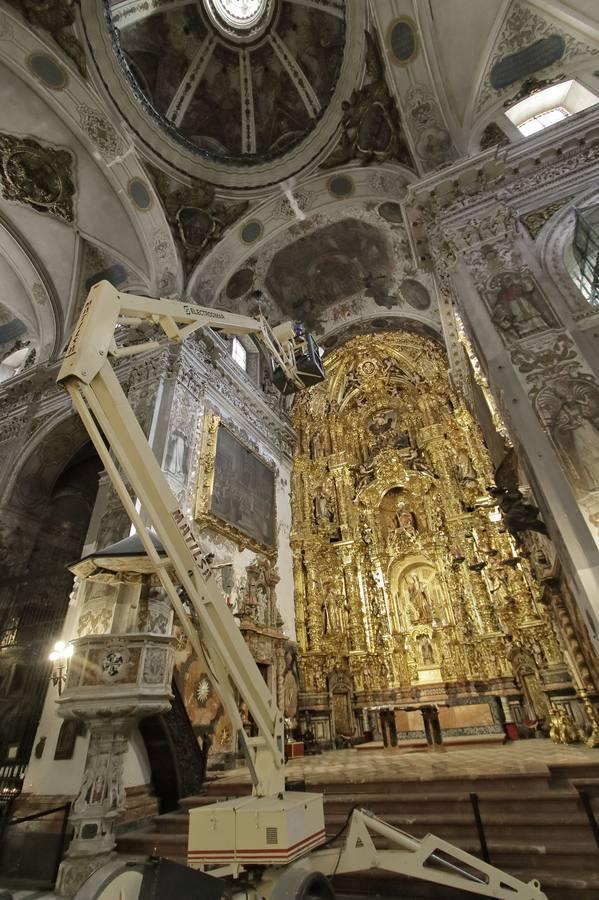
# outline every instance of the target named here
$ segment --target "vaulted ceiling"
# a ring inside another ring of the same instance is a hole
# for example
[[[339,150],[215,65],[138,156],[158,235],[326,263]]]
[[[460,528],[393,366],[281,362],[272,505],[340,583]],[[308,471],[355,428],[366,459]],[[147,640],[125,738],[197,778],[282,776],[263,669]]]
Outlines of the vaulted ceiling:
[[[12,340],[31,340],[39,362],[59,355],[69,335],[78,308],[93,279],[108,277],[121,288],[165,296],[186,293],[206,302],[249,311],[258,299],[274,318],[303,315],[329,347],[352,329],[386,327],[391,319],[431,333],[441,334],[440,314],[431,278],[417,268],[404,225],[401,203],[409,184],[479,149],[481,138],[492,124],[491,140],[523,140],[503,110],[528,80],[574,77],[599,94],[599,5],[592,0],[261,0],[248,4],[218,0],[81,0],[81,15],[68,0],[0,0],[0,98],[2,102],[0,189],[0,305],[1,357],[13,348]],[[233,20],[245,8],[258,10],[254,31]],[[214,17],[232,15],[230,31]]]

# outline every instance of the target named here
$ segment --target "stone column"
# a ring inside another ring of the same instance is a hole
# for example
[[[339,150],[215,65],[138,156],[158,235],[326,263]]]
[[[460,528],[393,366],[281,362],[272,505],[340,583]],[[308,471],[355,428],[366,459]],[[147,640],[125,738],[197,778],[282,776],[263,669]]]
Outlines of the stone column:
[[[346,594],[348,600],[349,614],[349,627],[350,649],[357,651],[366,651],[366,634],[358,582],[358,569],[353,556],[343,556],[343,570]]]
[[[135,719],[115,717],[87,722],[91,734],[83,781],[79,792],[71,808],[70,822],[74,829],[73,838],[60,868],[56,888],[58,895],[71,897],[89,876],[113,857],[115,845],[114,829],[118,819],[125,809],[125,793],[123,781],[123,765],[131,731],[135,724]]]
[[[472,345],[521,460],[550,533],[569,576],[578,604],[594,630],[595,651],[599,650],[599,461],[596,449],[599,439],[599,368],[591,330],[580,326],[589,310],[582,297],[567,299],[548,276],[546,261],[539,261],[539,243],[533,245],[525,231],[526,217],[519,221],[520,210],[538,210],[541,199],[545,205],[596,182],[598,167],[596,136],[591,126],[589,141],[577,142],[564,130],[536,156],[528,156],[525,143],[507,149],[502,157],[488,153],[410,188],[405,206],[413,243],[421,264],[433,266],[444,298],[453,297]],[[532,153],[537,154],[536,142],[531,142]]]
[[[579,368],[575,353],[567,335],[554,329],[542,336],[533,335],[534,340],[523,341],[508,351],[496,329],[470,269],[462,262],[453,273],[454,286],[475,347],[485,361],[490,384],[505,418],[550,532],[561,556],[571,569],[579,603],[596,619],[599,615],[599,550],[578,503],[569,480],[550,437],[539,418],[536,403],[549,378],[573,365]]]

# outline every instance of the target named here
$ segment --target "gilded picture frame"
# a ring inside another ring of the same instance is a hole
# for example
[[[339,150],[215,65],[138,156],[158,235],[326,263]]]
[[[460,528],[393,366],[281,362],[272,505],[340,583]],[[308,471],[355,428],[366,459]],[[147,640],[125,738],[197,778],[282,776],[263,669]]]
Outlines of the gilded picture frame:
[[[276,468],[263,458],[231,429],[224,424],[215,412],[208,410],[205,414],[201,434],[195,513],[194,519],[200,528],[211,528],[232,540],[241,549],[246,548],[269,555],[276,555]]]

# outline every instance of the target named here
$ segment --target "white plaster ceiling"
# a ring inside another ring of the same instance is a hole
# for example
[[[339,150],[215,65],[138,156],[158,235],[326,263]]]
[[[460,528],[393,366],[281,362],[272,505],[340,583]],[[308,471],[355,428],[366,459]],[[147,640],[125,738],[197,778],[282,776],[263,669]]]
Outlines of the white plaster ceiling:
[[[44,100],[5,66],[0,65],[0,102],[2,110],[2,131],[12,135],[31,136],[41,143],[70,150],[75,160],[74,170],[76,189],[75,228],[54,218],[37,213],[23,205],[2,200],[0,204],[4,213],[23,225],[22,230],[34,248],[44,257],[58,257],[51,262],[55,273],[55,282],[61,293],[68,290],[76,230],[84,235],[93,235],[95,239],[116,251],[138,267],[145,267],[144,253],[122,204],[111,188],[97,162],[86,151],[78,139]],[[50,253],[53,247],[60,252]]]
[[[31,300],[23,283],[4,256],[0,255],[0,303],[3,310],[3,318],[6,319],[8,313],[11,319],[17,318],[21,320],[27,328],[28,332],[36,334],[38,330],[37,320]]]
[[[72,226],[0,197],[0,214],[10,227],[13,240],[22,243],[49,303],[32,307],[32,274],[9,259],[11,275],[5,265],[7,291],[41,338],[48,356],[52,351],[52,328],[56,332],[54,345],[63,347],[94,258],[122,264],[129,274],[123,287],[163,296],[183,291],[183,272],[162,206],[143,168],[143,159],[106,92],[102,100],[96,91],[116,90],[120,72],[94,69],[99,60],[89,60],[89,75],[86,83],[46,33],[31,30],[11,7],[3,13],[11,27],[0,43],[0,132],[32,136],[39,142],[70,149],[75,159],[75,221]],[[599,4],[594,0],[381,0],[347,0],[354,17],[347,52],[349,62],[331,108],[339,119],[341,102],[348,97],[363,67],[364,41],[361,29],[367,10],[371,17],[369,27],[378,32],[390,91],[394,93],[412,149],[431,146],[421,130],[449,136],[445,158],[442,139],[440,157],[414,154],[421,176],[479,146],[471,140],[502,107],[506,95],[483,89],[492,61],[537,39],[533,28],[523,36],[505,27],[515,9],[524,9],[525,21],[547,23],[546,34],[555,29],[570,37],[573,49],[556,66],[571,78],[573,71],[590,80],[599,65]],[[325,149],[319,140],[318,152],[304,148],[296,169],[311,172],[286,181],[278,164],[265,164],[257,174],[244,170],[228,180],[228,190],[216,192],[227,200],[236,200],[242,188],[255,202],[197,267],[187,284],[187,293],[207,303],[225,302],[223,291],[230,278],[251,261],[257,287],[263,287],[267,264],[278,247],[299,236],[290,229],[302,223],[301,237],[343,219],[375,222],[382,202],[401,203],[405,187],[415,176],[396,162],[361,167],[354,163],[324,173],[312,168]],[[428,310],[409,309],[405,302],[380,305],[368,290],[351,311],[347,297],[329,305],[320,318],[321,335],[332,335],[354,317],[365,319],[401,313],[439,330],[436,302]],[[427,275],[411,271],[412,259],[401,249],[401,224],[380,223],[397,258],[390,294],[401,299],[401,279],[416,277],[431,293]],[[413,22],[418,34],[418,53],[404,65],[393,60],[388,39],[390,25],[403,17]],[[45,53],[65,68],[65,89],[49,90],[32,77],[29,61],[33,52]],[[98,52],[109,40],[99,0],[84,0],[85,23]],[[175,161],[168,138],[146,124],[152,145],[151,162]],[[107,150],[84,120],[92,112],[113,132],[114,147]],[[181,175],[187,185],[195,173],[218,185],[220,173],[192,163]],[[135,208],[128,190],[133,179],[143,183],[149,199],[146,209]],[[333,196],[329,187],[335,174],[349,176],[352,188],[346,197]],[[260,236],[251,243],[242,237],[244,227],[255,222]],[[334,123],[327,132],[330,148],[336,141]],[[552,67],[537,77],[552,77],[558,69]],[[12,284],[16,273],[23,287]]]
[[[433,46],[429,49],[436,55],[444,81],[445,92],[460,124],[463,120],[472,91],[473,84],[476,80],[499,16],[505,7],[505,0],[429,0]]]

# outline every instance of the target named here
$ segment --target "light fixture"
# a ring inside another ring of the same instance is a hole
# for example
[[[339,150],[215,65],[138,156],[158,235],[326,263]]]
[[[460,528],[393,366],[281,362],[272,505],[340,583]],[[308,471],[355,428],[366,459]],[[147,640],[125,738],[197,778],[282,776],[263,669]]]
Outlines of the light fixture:
[[[58,694],[61,695],[63,686],[66,682],[68,669],[68,663],[73,654],[74,650],[73,645],[62,640],[56,642],[53,649],[48,658],[55,665],[51,675],[51,680],[53,685],[58,687]]]

